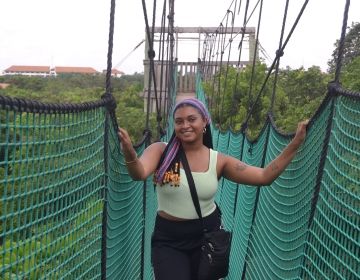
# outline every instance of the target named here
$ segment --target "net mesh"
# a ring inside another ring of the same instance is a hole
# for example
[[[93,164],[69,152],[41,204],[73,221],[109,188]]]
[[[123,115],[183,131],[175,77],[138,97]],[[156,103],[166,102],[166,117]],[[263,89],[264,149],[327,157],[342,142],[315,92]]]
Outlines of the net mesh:
[[[150,244],[157,207],[156,193],[150,177],[144,182],[134,182],[128,175],[119,144],[115,127],[109,116],[107,106],[72,111],[22,110],[9,106],[8,102],[1,105],[0,142],[0,216],[0,279],[101,279],[142,279],[153,279]],[[252,187],[221,180],[216,199],[222,210],[224,226],[233,232],[233,238],[228,279],[354,279],[360,278],[359,262],[360,250],[360,200],[360,109],[359,96],[345,93],[328,96],[313,118],[306,141],[286,171],[269,187]],[[262,166],[270,162],[290,141],[289,136],[281,134],[268,119],[262,132],[256,141],[250,141],[245,134],[219,130],[212,126],[214,148],[221,152],[229,154],[251,165]],[[198,98],[206,102],[205,94],[198,76],[197,85]],[[147,146],[148,138],[135,148],[139,156]],[[164,142],[170,137],[173,126],[169,126]]]
[[[0,237],[0,279],[59,279],[97,279],[100,274],[102,218],[103,205],[104,151],[104,108],[80,113],[56,114],[18,112],[7,109],[1,110],[0,138],[1,159],[0,164],[0,190],[1,194],[0,207],[1,214]]]

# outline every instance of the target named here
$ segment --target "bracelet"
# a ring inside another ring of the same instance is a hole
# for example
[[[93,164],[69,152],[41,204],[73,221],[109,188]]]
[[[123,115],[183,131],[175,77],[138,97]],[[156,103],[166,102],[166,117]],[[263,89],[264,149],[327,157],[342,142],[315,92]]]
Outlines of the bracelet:
[[[134,160],[127,161],[125,158],[125,163],[127,164],[131,164],[136,162],[137,161],[137,157],[136,156]]]

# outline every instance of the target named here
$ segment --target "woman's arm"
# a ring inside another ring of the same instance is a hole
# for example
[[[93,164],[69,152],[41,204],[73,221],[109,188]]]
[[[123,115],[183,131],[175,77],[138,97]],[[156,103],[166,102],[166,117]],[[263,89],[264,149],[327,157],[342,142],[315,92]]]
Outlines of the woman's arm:
[[[147,147],[144,151],[140,158],[138,158],[136,152],[133,147],[132,143],[127,131],[123,128],[119,128],[118,134],[120,141],[122,150],[124,154],[125,162],[130,176],[135,180],[145,180],[149,176],[155,171],[163,151],[164,151],[166,144],[161,142],[154,143]]]
[[[220,170],[225,178],[238,183],[261,186],[262,185],[268,185],[272,183],[286,168],[295,156],[298,149],[305,139],[308,121],[299,122],[295,136],[291,142],[286,147],[277,158],[272,161],[264,168],[250,166],[230,156],[220,155]]]

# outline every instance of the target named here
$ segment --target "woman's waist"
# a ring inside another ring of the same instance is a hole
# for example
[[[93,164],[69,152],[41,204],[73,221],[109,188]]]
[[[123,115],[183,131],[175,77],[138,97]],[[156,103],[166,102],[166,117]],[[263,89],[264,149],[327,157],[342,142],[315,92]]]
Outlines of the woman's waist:
[[[159,211],[156,217],[155,226],[155,232],[160,232],[175,237],[185,237],[199,236],[203,234],[204,229],[210,231],[220,227],[221,223],[221,219],[220,214],[217,208],[209,215],[203,218],[203,222],[201,219],[185,219],[172,216],[163,211]]]

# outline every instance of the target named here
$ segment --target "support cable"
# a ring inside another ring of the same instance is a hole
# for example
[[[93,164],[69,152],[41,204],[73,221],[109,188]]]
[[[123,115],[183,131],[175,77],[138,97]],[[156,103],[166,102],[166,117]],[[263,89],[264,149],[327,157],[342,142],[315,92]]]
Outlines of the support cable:
[[[271,103],[270,112],[273,112],[273,108],[274,106],[276,89],[277,85],[278,75],[280,63],[280,58],[282,55],[281,53],[276,63],[275,75],[274,79],[273,90],[272,94]],[[289,0],[286,0],[285,10],[284,13],[282,27],[281,34],[279,42],[279,50],[281,49],[284,33],[286,23],[288,8],[289,4]]]
[[[156,0],[154,0],[153,16],[153,20],[152,33],[150,30],[147,13],[147,10],[145,0],[142,0],[142,4],[145,22],[146,28],[146,33],[149,47],[148,52],[147,54],[150,62],[149,77],[148,85],[147,108],[145,130],[145,131],[149,130],[150,125],[149,122],[150,108],[151,90],[152,82],[153,80],[154,88],[155,100],[156,110],[158,113],[159,107],[157,95],[157,89],[155,75],[155,68],[154,64],[155,52],[153,48],[154,38],[154,25],[156,6]]]
[[[339,40],[338,55],[336,64],[335,79],[335,83],[339,83],[340,74],[342,65],[343,53],[345,46],[345,39],[347,24],[349,8],[350,4],[350,0],[347,0],[345,6],[343,19],[343,23],[340,41]]]

